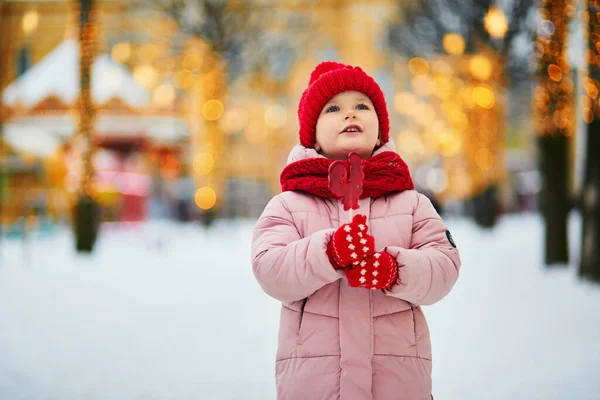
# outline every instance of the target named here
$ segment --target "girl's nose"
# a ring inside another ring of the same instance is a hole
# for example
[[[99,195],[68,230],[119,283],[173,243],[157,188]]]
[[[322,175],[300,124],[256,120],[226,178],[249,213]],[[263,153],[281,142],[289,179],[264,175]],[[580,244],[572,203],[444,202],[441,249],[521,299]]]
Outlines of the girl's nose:
[[[352,119],[356,119],[356,113],[355,115],[354,111],[350,111],[346,114],[345,119],[345,120]]]

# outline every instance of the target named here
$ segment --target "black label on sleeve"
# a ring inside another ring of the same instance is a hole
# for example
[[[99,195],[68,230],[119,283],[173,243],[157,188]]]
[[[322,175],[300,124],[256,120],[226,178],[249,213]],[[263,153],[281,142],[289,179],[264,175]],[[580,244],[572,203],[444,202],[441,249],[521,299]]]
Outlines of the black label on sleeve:
[[[446,236],[451,245],[455,248],[457,247],[449,230],[446,230]]]

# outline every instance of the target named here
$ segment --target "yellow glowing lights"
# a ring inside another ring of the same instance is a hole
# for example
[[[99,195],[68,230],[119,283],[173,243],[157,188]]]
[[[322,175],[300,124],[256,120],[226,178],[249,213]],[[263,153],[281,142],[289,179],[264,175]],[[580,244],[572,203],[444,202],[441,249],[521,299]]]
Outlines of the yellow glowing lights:
[[[411,84],[417,94],[423,97],[427,97],[431,95],[435,90],[435,86],[433,80],[427,76],[421,75],[415,77],[411,80]]]
[[[138,56],[139,60],[143,63],[150,63],[154,61],[158,55],[158,47],[155,45],[151,43],[147,43],[140,48],[138,52]]]
[[[224,107],[220,100],[212,99],[205,102],[202,107],[202,114],[205,119],[209,121],[214,121],[220,118],[224,111]]]
[[[554,81],[559,82],[562,78],[562,70],[559,66],[555,64],[552,64],[548,66],[548,74],[550,78]]]
[[[493,166],[494,158],[493,154],[486,148],[480,148],[475,154],[474,160],[477,165],[482,171],[486,171],[490,170]]]
[[[439,75],[434,78],[435,86],[436,87],[435,96],[442,100],[448,99],[451,95],[453,91],[453,86],[452,81],[449,76],[445,75]]]
[[[469,68],[472,75],[476,78],[480,80],[485,81],[489,79],[492,73],[492,65],[490,61],[486,56],[476,55],[470,59],[469,64]]]
[[[585,84],[585,89],[587,94],[591,99],[595,99],[598,95],[598,88],[595,83],[591,80],[587,80],[589,81]]]
[[[467,115],[458,108],[450,109],[447,115],[447,120],[449,125],[454,129],[459,132],[463,132],[467,129],[469,125],[469,121]]]
[[[117,43],[112,49],[111,54],[113,60],[118,63],[125,63],[130,59],[131,55],[131,44],[126,42]]]
[[[488,109],[494,108],[495,101],[495,97],[494,93],[492,89],[484,85],[477,85],[473,90],[473,99],[476,105],[483,108]]]
[[[23,16],[22,23],[22,29],[25,34],[30,34],[37,28],[39,21],[39,13],[35,10],[30,10]]]
[[[592,105],[592,99],[591,99],[587,96],[580,96],[580,104],[582,108],[584,108],[591,109]]]
[[[174,102],[176,94],[175,90],[172,85],[166,84],[160,84],[153,92],[152,99],[153,97],[153,103],[158,107],[163,108],[172,106]]]
[[[205,210],[211,209],[216,203],[216,195],[215,191],[211,188],[206,186],[198,189],[195,194],[195,202],[198,207]]]
[[[440,132],[437,137],[437,144],[440,151],[444,156],[449,157],[454,156],[459,153],[462,148],[462,138],[450,130],[446,129]]]
[[[193,163],[193,167],[195,172],[200,175],[207,175],[211,173],[214,167],[215,162],[213,156],[209,153],[200,153],[194,158]]]
[[[473,109],[475,105],[475,103],[473,97],[473,91],[471,87],[464,87],[458,90],[458,98],[460,102],[465,108],[469,109]]]
[[[505,15],[501,9],[492,5],[484,18],[484,26],[490,35],[495,38],[503,38],[508,30],[508,21]]]
[[[424,59],[417,57],[411,59],[408,63],[408,67],[412,74],[416,76],[419,75],[424,75],[428,73],[429,71],[429,67],[428,63]]]
[[[585,122],[589,124],[589,123],[593,122],[595,117],[593,111],[589,108],[584,108],[583,111],[583,118]]]
[[[141,65],[136,67],[133,71],[133,75],[134,79],[147,89],[151,89],[157,84],[159,77],[158,71],[154,67],[150,65]]]
[[[245,127],[248,122],[248,116],[246,110],[235,108],[226,110],[223,115],[219,120],[219,125],[223,132],[227,134],[233,134],[241,130]]]
[[[265,112],[265,122],[268,128],[279,128],[286,124],[287,118],[287,110],[282,106],[277,104],[275,105],[269,106]]]
[[[398,133],[396,139],[402,149],[411,157],[418,158],[423,156],[425,152],[425,147],[420,137],[417,133],[410,131],[405,131]]]
[[[191,88],[197,76],[193,74],[190,70],[184,69],[178,71],[173,74],[173,81],[176,88],[184,90],[187,90]]]
[[[199,71],[202,66],[203,62],[203,58],[201,54],[197,53],[191,53],[185,56],[182,64],[183,68],[192,71]]]
[[[454,33],[449,33],[444,36],[443,41],[443,46],[447,53],[454,55],[463,55],[465,48],[465,42],[463,38],[460,34]]]
[[[408,114],[410,110],[414,107],[416,100],[414,95],[408,92],[399,92],[395,94],[394,103],[396,111],[402,114]]]
[[[250,144],[259,144],[264,142],[268,139],[267,131],[262,124],[252,121],[247,127],[245,134],[246,141]]]

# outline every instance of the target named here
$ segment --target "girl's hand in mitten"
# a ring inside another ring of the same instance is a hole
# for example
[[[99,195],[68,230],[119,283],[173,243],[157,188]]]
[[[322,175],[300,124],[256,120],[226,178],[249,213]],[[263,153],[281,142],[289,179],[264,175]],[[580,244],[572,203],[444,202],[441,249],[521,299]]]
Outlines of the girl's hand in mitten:
[[[357,214],[351,222],[343,225],[333,234],[327,248],[327,253],[333,267],[337,269],[342,269],[348,266],[359,264],[365,257],[375,253],[374,246],[374,238],[368,234],[368,228],[365,215]]]
[[[359,287],[376,290],[389,288],[398,279],[398,267],[394,258],[390,255],[386,253],[377,252],[359,262],[359,265],[348,268],[345,271],[350,287]]]

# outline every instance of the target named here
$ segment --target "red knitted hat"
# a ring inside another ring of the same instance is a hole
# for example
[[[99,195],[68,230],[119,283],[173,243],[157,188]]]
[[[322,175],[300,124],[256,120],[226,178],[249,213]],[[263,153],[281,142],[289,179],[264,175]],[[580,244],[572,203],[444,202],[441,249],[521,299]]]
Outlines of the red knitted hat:
[[[389,118],[385,98],[381,89],[372,77],[366,74],[361,68],[329,61],[318,64],[311,74],[308,88],[303,93],[299,102],[298,115],[300,128],[299,133],[300,143],[307,148],[313,148],[316,142],[316,124],[323,107],[330,99],[340,93],[347,91],[358,91],[368,96],[373,104],[379,120],[379,137],[382,143],[386,143],[389,139]]]

